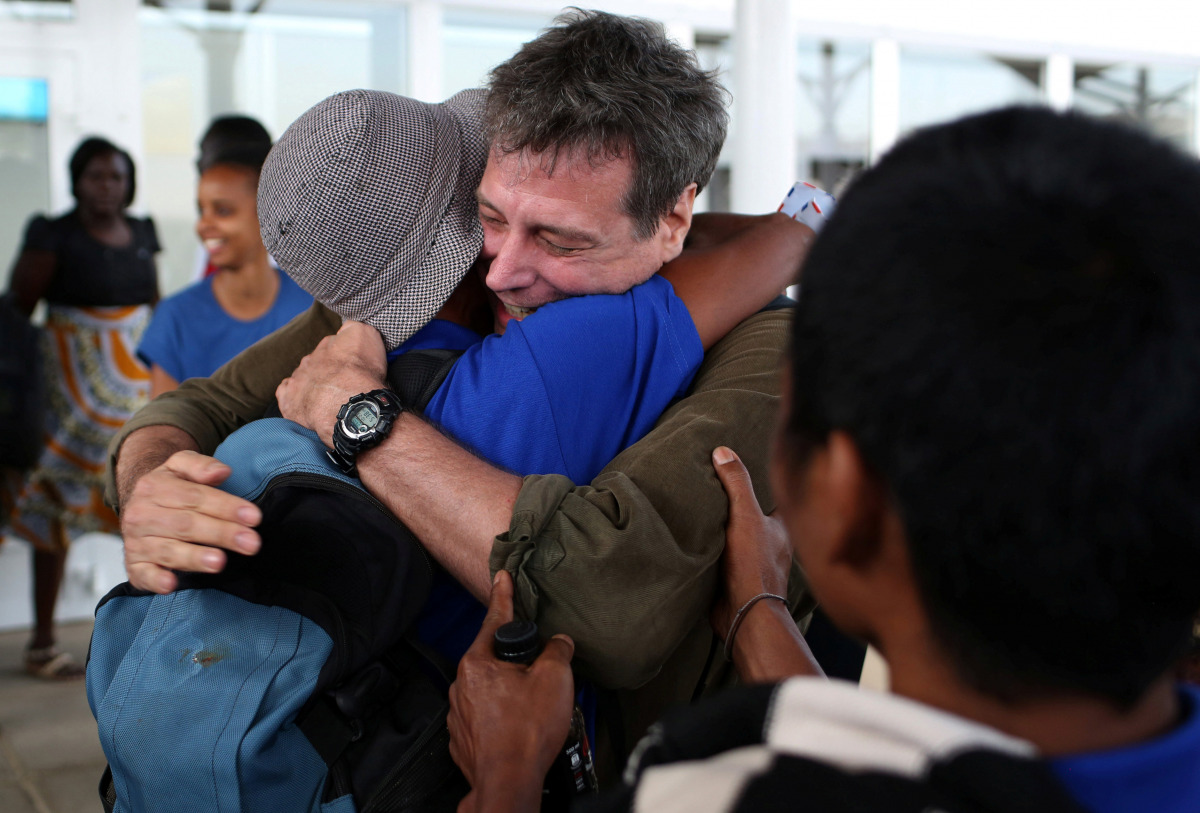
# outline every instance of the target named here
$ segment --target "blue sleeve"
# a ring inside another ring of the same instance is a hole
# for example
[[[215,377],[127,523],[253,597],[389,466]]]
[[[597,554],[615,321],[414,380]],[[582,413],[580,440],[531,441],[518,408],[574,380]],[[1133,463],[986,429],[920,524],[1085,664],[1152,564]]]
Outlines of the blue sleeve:
[[[149,370],[155,363],[180,383],[185,379],[182,335],[177,297],[170,297],[159,302],[151,319],[137,347],[137,356]]]
[[[463,350],[482,341],[482,337],[471,329],[443,319],[434,318],[421,327],[409,338],[396,348],[388,352],[387,357],[389,362],[409,351],[427,349]]]
[[[281,269],[277,269],[281,283],[280,291],[273,308],[277,313],[277,322],[281,327],[297,315],[307,310],[312,306],[313,298]]]
[[[561,473],[580,483],[590,481],[616,454],[646,434],[669,403],[686,391],[704,353],[688,311],[666,280],[658,276],[622,295],[578,297],[547,305],[521,322],[510,322],[504,336],[491,336],[464,353],[426,410],[429,417],[484,457],[519,474]]]

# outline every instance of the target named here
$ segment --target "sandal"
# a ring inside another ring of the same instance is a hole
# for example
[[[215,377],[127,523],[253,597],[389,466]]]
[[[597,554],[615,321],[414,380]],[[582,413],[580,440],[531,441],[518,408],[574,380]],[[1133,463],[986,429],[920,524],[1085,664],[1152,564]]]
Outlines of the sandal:
[[[85,668],[75,660],[70,653],[59,651],[55,646],[38,649],[27,649],[25,657],[25,671],[31,676],[50,681],[65,681],[76,680],[85,676]]]

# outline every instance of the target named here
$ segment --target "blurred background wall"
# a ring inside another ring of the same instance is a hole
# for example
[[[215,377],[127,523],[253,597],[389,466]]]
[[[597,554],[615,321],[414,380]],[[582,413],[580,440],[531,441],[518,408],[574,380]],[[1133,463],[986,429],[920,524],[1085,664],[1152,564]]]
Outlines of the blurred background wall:
[[[478,0],[464,5],[425,0],[0,0],[0,254],[9,264],[29,213],[69,206],[65,163],[74,144],[87,134],[101,133],[130,148],[139,166],[138,209],[154,216],[163,238],[162,288],[168,294],[192,279],[196,253],[193,222],[196,140],[213,115],[241,111],[258,117],[276,137],[303,110],[333,92],[357,86],[385,89],[433,101],[483,81],[487,71],[548,23],[562,7],[542,0]],[[1196,80],[1200,54],[1200,3],[1145,0],[1137,4],[1075,0],[960,0],[956,3],[878,0],[695,0],[676,2],[621,0],[602,7],[662,20],[676,40],[696,48],[706,66],[720,69],[734,96],[734,125],[718,176],[702,206],[748,210],[769,208],[797,176],[837,187],[912,128],[1007,103],[1043,103],[1133,121],[1192,151],[1197,145]]]
[[[333,92],[353,87],[385,89],[434,101],[483,82],[488,71],[549,23],[562,7],[547,0],[479,0],[457,3],[422,0],[0,0],[0,262],[12,263],[27,217],[38,211],[63,212],[70,204],[66,164],[72,148],[86,135],[101,134],[130,149],[138,166],[138,195],[134,210],[154,216],[164,247],[159,266],[162,292],[172,293],[195,278],[198,248],[193,234],[196,142],[212,116],[234,112],[254,115],[277,137],[302,111]],[[659,19],[678,42],[696,49],[704,65],[719,70],[733,95],[733,125],[717,176],[699,204],[702,208],[764,211],[774,206],[795,178],[808,178],[837,191],[912,128],[1009,103],[1046,104],[1135,123],[1194,153],[1200,143],[1196,83],[1200,60],[1200,4],[1189,0],[1144,0],[1134,3],[1099,0],[822,0],[617,0],[601,4],[605,10]],[[119,575],[119,545],[112,539],[83,546],[70,569],[61,611],[66,616],[89,613],[97,591]],[[0,545],[0,597],[0,627],[27,623],[26,590],[5,580],[26,577],[25,551]]]

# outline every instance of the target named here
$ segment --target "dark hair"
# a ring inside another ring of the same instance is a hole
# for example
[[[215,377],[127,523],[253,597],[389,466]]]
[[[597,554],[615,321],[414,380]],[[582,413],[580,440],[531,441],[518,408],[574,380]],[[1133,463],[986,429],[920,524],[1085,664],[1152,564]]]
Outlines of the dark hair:
[[[127,208],[132,203],[136,193],[136,169],[130,154],[106,139],[99,137],[88,137],[77,146],[69,161],[69,170],[72,196],[78,198],[77,189],[78,182],[92,160],[102,155],[115,154],[121,156],[126,162],[128,169],[128,191],[124,204]]]
[[[272,144],[272,140],[266,128],[254,118],[243,115],[227,115],[214,118],[200,140],[197,161],[197,169],[201,174],[216,163],[240,163],[235,161],[222,161],[223,156],[247,150],[253,151],[264,146],[268,152]]]
[[[486,117],[487,133],[493,148],[504,154],[527,150],[546,154],[550,172],[562,150],[582,149],[592,163],[623,156],[633,162],[633,179],[623,205],[634,220],[638,236],[646,240],[657,231],[659,220],[671,211],[683,190],[693,182],[702,190],[713,173],[727,131],[726,92],[712,73],[701,69],[693,53],[668,40],[660,24],[648,20],[575,9],[556,18],[556,23],[491,72]]]
[[[246,170],[253,174],[256,180],[260,174],[266,158],[271,148],[271,143],[264,145],[260,144],[254,145],[245,144],[230,147],[221,152],[214,155],[204,168],[201,174],[217,166],[230,166]]]
[[[1186,647],[1200,597],[1200,249],[1200,164],[1166,145],[1125,127],[1044,109],[1012,108],[924,130],[903,141],[849,190],[806,261],[803,291],[793,333],[793,408],[787,423],[793,452],[801,453],[836,428],[851,435],[874,472],[888,485],[901,515],[917,584],[935,636],[969,683],[1001,699],[1071,692],[1132,704]]]

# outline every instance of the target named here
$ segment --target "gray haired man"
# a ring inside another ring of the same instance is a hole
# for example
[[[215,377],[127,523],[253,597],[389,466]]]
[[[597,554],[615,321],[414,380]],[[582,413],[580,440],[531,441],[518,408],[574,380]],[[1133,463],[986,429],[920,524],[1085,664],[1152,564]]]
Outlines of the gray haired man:
[[[493,571],[514,572],[519,609],[547,634],[567,632],[576,640],[579,672],[603,688],[598,766],[623,754],[667,703],[683,700],[721,675],[703,670],[711,639],[706,620],[724,536],[725,502],[707,460],[715,445],[763,450],[776,402],[775,368],[789,317],[777,310],[752,317],[709,352],[689,396],[670,408],[650,435],[618,456],[590,485],[576,486],[561,475],[518,477],[490,466],[412,415],[401,415],[385,440],[356,460],[363,483],[412,529],[441,564],[476,597],[487,597]],[[724,135],[723,90],[653,24],[603,13],[570,14],[493,73],[486,118],[492,151],[477,193],[485,265],[498,329],[549,302],[581,294],[621,292],[646,279],[680,252],[690,227],[695,194],[711,175]],[[120,497],[128,574],[136,585],[162,593],[175,588],[174,570],[219,571],[227,550],[252,553],[258,548],[256,507],[213,488],[229,471],[207,455],[220,437],[261,414],[264,401],[277,394],[283,414],[316,430],[328,442],[335,414],[350,397],[377,388],[380,372],[361,363],[380,354],[379,334],[355,322],[338,330],[337,316],[317,310],[260,344],[207,380],[188,382],[172,397],[144,409],[114,443],[110,496]],[[756,482],[766,483],[763,459],[746,459]]]

